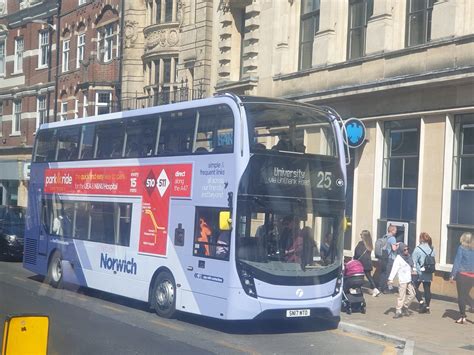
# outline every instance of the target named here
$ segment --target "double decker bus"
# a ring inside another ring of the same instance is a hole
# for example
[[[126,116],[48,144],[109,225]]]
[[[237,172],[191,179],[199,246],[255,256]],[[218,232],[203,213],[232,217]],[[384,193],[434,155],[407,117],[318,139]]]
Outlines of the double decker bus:
[[[161,317],[171,317],[178,311],[230,320],[276,318],[320,317],[338,322],[341,302],[345,162],[342,137],[335,113],[330,109],[282,100],[224,94],[212,98],[46,124],[38,130],[32,158],[24,253],[24,267],[43,276],[55,288],[67,282],[147,302]]]

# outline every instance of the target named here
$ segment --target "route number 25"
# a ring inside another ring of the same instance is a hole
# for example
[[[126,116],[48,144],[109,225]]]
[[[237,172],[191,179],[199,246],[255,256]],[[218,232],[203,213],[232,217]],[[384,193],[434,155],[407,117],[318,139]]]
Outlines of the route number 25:
[[[317,185],[316,183],[317,188],[324,188],[328,189],[331,188],[332,182],[332,172],[327,172],[319,171],[317,175]]]

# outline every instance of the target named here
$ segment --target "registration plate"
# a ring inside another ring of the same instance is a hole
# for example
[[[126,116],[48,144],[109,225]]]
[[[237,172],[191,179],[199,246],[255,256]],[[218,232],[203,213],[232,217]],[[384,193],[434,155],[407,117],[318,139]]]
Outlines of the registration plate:
[[[294,317],[309,317],[310,315],[310,309],[300,309],[298,310],[287,310],[286,312],[286,316],[287,318]]]

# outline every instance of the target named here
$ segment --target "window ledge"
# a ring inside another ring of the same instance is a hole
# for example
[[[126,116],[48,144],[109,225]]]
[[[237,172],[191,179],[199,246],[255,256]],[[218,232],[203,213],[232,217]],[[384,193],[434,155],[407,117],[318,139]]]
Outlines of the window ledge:
[[[17,76],[24,75],[24,72],[23,71],[19,71],[17,72],[13,72],[9,75],[12,76]]]
[[[48,68],[48,66],[42,66],[35,68],[36,71],[43,70]]]
[[[13,132],[8,136],[12,137],[16,137],[21,136],[21,132]]]

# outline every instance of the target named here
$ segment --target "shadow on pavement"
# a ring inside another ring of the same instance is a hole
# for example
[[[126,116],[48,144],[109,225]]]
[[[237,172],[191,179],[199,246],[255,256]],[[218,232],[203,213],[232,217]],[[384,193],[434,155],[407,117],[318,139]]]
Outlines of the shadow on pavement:
[[[314,318],[309,319],[289,320],[259,320],[237,321],[227,321],[191,314],[178,312],[174,319],[187,323],[231,334],[273,334],[296,333],[325,331],[337,328],[337,323],[330,320]],[[106,292],[66,283],[63,288],[67,291],[106,301],[148,313],[154,313],[147,303],[142,301],[136,300]],[[45,277],[38,275],[28,277],[29,279],[40,283],[45,283]],[[50,290],[60,291],[49,286]]]

